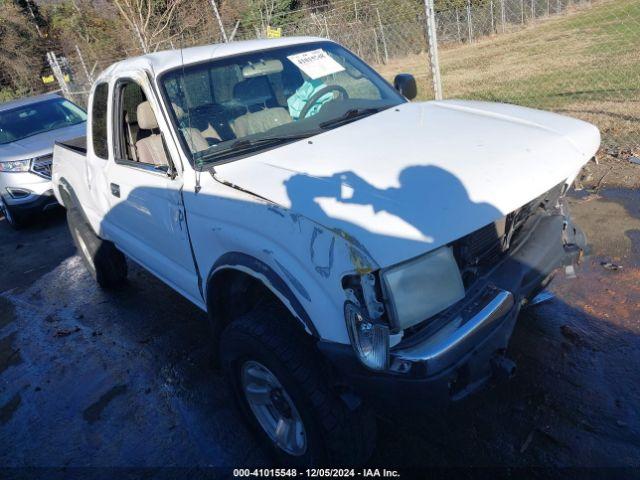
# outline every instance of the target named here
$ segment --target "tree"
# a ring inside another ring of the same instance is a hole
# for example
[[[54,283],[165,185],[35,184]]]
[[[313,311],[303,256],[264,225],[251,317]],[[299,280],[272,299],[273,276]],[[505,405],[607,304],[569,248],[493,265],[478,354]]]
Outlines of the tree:
[[[174,40],[179,39],[185,31],[194,27],[199,23],[201,15],[189,15],[185,7],[189,4],[189,0],[113,0],[121,16],[128,28],[132,31],[140,46],[141,50],[145,53],[156,51],[163,45],[167,46]]]
[[[7,0],[0,0],[0,82],[7,86],[13,91],[28,92],[40,85],[40,74],[42,70],[45,45],[37,30],[36,25],[15,3]]]

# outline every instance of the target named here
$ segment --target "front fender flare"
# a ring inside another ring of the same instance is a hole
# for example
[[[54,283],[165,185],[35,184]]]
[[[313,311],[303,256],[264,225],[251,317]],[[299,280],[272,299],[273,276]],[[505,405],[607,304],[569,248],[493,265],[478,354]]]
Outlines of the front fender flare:
[[[321,337],[306,311],[288,285],[268,264],[252,256],[238,252],[228,252],[221,256],[213,265],[207,277],[205,296],[208,308],[215,300],[215,292],[209,292],[209,286],[216,274],[224,270],[234,270],[242,272],[251,276],[258,280],[278,298],[279,298],[292,315],[300,321],[307,332],[317,339]]]

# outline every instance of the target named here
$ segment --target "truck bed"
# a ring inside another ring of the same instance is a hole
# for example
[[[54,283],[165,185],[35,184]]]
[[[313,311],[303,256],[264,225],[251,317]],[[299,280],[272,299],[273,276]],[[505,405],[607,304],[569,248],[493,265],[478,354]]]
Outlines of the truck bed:
[[[86,155],[87,151],[87,145],[86,147],[87,137],[82,135],[81,137],[77,137],[73,139],[65,141],[56,141],[55,144],[60,147],[68,149],[80,154]]]

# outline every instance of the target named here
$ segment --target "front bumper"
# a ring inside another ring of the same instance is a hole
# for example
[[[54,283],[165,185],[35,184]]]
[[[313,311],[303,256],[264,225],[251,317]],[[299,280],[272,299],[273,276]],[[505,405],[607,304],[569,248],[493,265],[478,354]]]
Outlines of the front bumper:
[[[0,194],[7,205],[16,211],[25,210],[41,210],[47,207],[52,201],[52,184],[51,179],[30,171],[28,172],[6,172],[0,173]]]
[[[398,406],[403,407],[443,404],[464,398],[481,387],[498,374],[510,338],[521,307],[548,283],[557,268],[574,262],[584,248],[584,236],[562,215],[550,215],[538,219],[536,224],[515,248],[476,284],[464,300],[447,314],[447,324],[435,333],[416,332],[391,350],[390,369],[384,372],[374,372],[365,368],[358,360],[351,346],[321,341],[318,346],[335,368],[340,379],[352,387],[359,395],[383,406],[388,410]]]
[[[28,215],[40,213],[59,206],[59,204],[53,193],[52,188],[39,194],[31,193],[27,196],[17,200],[12,198],[7,194],[3,194],[2,196],[4,200],[13,212],[22,215]]]

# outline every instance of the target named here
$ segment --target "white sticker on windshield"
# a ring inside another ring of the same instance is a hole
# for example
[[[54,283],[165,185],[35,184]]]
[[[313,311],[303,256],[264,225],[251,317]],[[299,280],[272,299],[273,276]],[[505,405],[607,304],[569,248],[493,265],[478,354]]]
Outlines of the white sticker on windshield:
[[[321,78],[328,75],[344,71],[346,69],[331,57],[322,49],[319,49],[289,56],[287,58],[308,76],[313,80]]]

